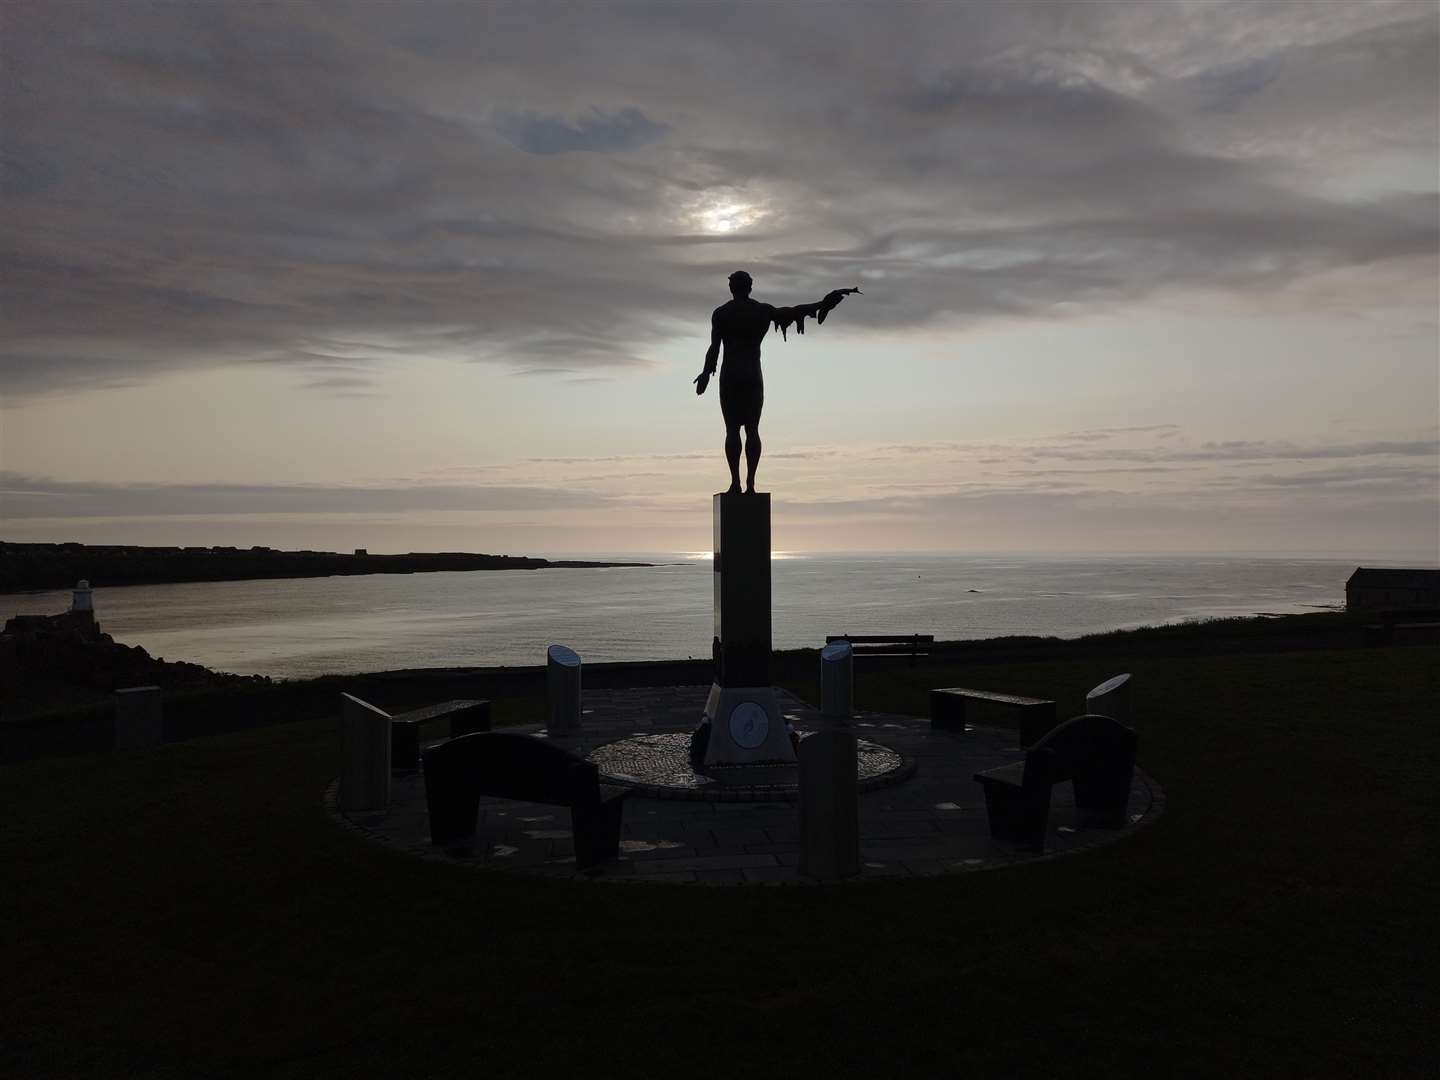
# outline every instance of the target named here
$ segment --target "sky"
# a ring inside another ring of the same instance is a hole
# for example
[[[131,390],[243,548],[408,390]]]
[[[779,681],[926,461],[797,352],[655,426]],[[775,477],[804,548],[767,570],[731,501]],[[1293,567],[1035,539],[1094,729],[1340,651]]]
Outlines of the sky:
[[[699,552],[710,542],[710,495],[727,484],[717,392],[693,393],[729,272],[748,269],[758,299],[784,306],[859,286],[821,327],[766,339],[761,489],[771,491],[777,550],[1259,554],[1440,561],[1440,6],[1433,2],[902,3],[171,3],[2,0],[0,36],[0,540],[542,553]]]

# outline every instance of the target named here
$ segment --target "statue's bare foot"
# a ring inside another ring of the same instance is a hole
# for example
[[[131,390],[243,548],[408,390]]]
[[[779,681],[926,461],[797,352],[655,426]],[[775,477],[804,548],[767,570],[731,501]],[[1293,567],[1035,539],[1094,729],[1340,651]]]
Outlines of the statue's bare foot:
[[[738,479],[730,485],[725,494],[737,494],[741,493],[741,489]]]

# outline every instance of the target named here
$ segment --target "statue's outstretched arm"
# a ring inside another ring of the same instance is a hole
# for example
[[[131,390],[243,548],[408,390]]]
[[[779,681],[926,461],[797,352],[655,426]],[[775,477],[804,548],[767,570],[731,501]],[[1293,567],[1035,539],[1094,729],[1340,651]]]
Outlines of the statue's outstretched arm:
[[[821,301],[811,304],[773,309],[772,320],[774,327],[782,332],[782,340],[789,340],[786,333],[792,322],[800,334],[804,334],[804,319],[814,317],[822,325],[826,317],[849,293],[860,294],[859,288],[831,290]]]
[[[696,395],[703,395],[708,385],[709,379],[715,373],[722,342],[722,333],[716,318],[712,314],[712,329],[711,342],[705,357],[705,365],[700,375],[693,380],[696,386]]]

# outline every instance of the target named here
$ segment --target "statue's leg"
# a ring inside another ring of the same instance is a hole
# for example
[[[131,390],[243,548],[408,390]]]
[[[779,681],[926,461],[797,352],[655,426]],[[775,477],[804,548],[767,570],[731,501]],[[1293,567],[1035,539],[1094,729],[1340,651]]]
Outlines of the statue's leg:
[[[746,418],[744,409],[743,396],[735,384],[722,372],[720,387],[720,399],[722,414],[726,427],[725,454],[731,476],[730,493],[738,493],[740,489],[739,464],[741,452],[741,427]]]
[[[755,476],[762,450],[762,445],[758,430],[758,423],[745,424],[745,451],[747,468],[746,491],[754,492]]]
[[[746,402],[744,421],[746,438],[745,445],[747,465],[747,475],[746,490],[753,493],[755,489],[755,477],[762,451],[762,445],[758,430],[763,407],[764,395],[763,382],[757,382],[751,389],[751,394]]]
[[[729,491],[733,493],[740,491],[739,465],[741,453],[741,441],[740,424],[727,421],[726,428],[725,453],[731,477],[731,483]]]

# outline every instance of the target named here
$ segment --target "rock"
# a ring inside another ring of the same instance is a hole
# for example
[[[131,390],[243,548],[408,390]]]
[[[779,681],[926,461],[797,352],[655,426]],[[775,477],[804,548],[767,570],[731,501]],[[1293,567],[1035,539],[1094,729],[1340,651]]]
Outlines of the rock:
[[[261,676],[239,676],[215,672],[194,663],[170,663],[151,657],[144,648],[115,642],[111,636],[102,632],[91,611],[72,611],[50,616],[16,616],[8,620],[0,637],[0,687],[11,692],[24,685],[34,688],[47,686],[78,687],[104,692],[140,685],[156,685],[165,689],[190,688],[268,682]]]

